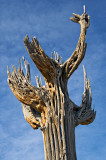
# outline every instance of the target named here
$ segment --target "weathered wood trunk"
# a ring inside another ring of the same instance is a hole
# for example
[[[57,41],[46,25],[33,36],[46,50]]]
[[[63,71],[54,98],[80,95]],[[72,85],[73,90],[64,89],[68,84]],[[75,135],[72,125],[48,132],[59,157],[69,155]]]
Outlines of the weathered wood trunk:
[[[51,96],[51,100],[49,105],[48,116],[47,115],[48,119],[47,125],[45,130],[43,130],[44,143],[45,149],[45,159],[48,160],[57,160],[61,159],[68,160],[76,160],[75,141],[75,124],[73,119],[74,117],[72,110],[73,109],[73,105],[71,105],[67,90],[67,85],[65,81],[64,81],[60,71],[58,69],[58,74],[56,78],[54,83],[50,84]]]
[[[71,121],[66,119],[68,128],[66,126],[63,132],[63,136],[65,136],[64,142],[64,144],[62,139],[60,139],[61,130],[59,131],[58,132],[59,128],[59,124],[57,125],[56,125],[51,122],[48,125],[47,129],[44,132],[43,130],[44,144],[45,156],[45,160],[60,160],[58,159],[65,160],[74,160],[78,159],[76,157],[75,140],[75,126],[73,124],[72,119]],[[70,127],[68,126],[69,124],[70,126]],[[72,126],[71,124],[72,122]]]
[[[81,32],[79,40],[76,49],[72,55],[67,61],[63,63],[62,58],[57,54],[59,53],[55,53],[55,57],[53,60],[53,53],[50,59],[44,52],[35,36],[30,43],[29,39],[27,35],[24,40],[24,44],[30,56],[37,67],[44,77],[45,81],[45,85],[43,87],[40,79],[36,76],[37,87],[31,85],[30,68],[29,63],[23,58],[24,63],[26,71],[26,75],[24,75],[22,65],[19,61],[19,65],[18,72],[13,65],[13,71],[10,75],[9,69],[7,70],[8,78],[8,83],[12,91],[18,100],[21,101],[24,115],[25,118],[32,128],[36,129],[40,128],[43,134],[44,142],[45,160],[76,160],[75,137],[75,127],[79,125],[86,125],[92,123],[95,118],[96,112],[91,108],[92,100],[90,82],[86,75],[85,68],[84,71],[85,86],[84,90],[81,106],[77,106],[69,97],[67,88],[67,84],[68,80],[73,73],[77,68],[83,59],[85,54],[86,49],[86,45],[85,41],[87,28],[89,27],[89,17],[85,11],[82,15],[72,14],[76,17],[72,17],[71,20],[81,25]]]

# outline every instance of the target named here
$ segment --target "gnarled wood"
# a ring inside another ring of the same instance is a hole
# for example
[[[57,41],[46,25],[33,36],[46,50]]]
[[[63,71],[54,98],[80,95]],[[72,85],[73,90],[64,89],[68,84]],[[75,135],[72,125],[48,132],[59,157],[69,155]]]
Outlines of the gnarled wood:
[[[29,39],[27,35],[24,40],[24,44],[30,56],[36,65],[37,67],[44,77],[45,81],[45,86],[42,86],[42,82],[36,76],[37,87],[31,85],[30,67],[27,61],[23,58],[24,63],[26,71],[26,75],[24,75],[22,67],[19,62],[19,67],[18,72],[13,65],[13,71],[10,75],[9,69],[7,70],[8,78],[8,83],[12,91],[16,97],[22,104],[23,113],[26,120],[32,127],[32,128],[36,129],[40,128],[42,130],[44,141],[45,160],[77,160],[76,154],[75,143],[75,127],[79,125],[86,125],[92,123],[95,118],[96,112],[91,108],[92,100],[90,82],[87,78],[86,73],[84,68],[84,74],[85,84],[83,96],[81,106],[77,106],[69,97],[67,87],[67,82],[69,78],[72,74],[77,68],[83,59],[85,54],[86,49],[86,45],[85,40],[87,28],[89,27],[89,18],[84,8],[84,12],[81,16],[76,14],[75,13],[71,20],[81,25],[81,32],[79,40],[76,48],[74,52],[70,58],[64,63],[61,57],[55,51],[55,59],[53,59],[53,53],[50,59],[44,52],[36,38],[34,37],[30,43]]]
[[[33,129],[39,129],[37,128],[42,127],[41,118],[41,114],[35,110],[35,109],[29,106],[22,103],[22,108],[25,120],[30,124]]]
[[[55,79],[55,69],[51,59],[45,54],[38,41],[37,42],[37,38],[35,36],[32,40],[32,42],[30,42],[28,36],[26,36],[24,40],[24,44],[32,60],[33,60],[37,67],[44,77],[46,81],[51,82],[54,77]]]
[[[95,118],[96,114],[96,113],[93,108],[93,111],[91,107],[92,103],[92,99],[91,88],[89,79],[87,79],[87,77],[86,72],[84,67],[83,65],[84,75],[84,92],[83,94],[81,106],[79,108],[78,106],[74,104],[74,111],[75,115],[74,116],[75,120],[74,118],[75,124],[76,126],[80,124],[83,125],[87,125],[93,122]]]

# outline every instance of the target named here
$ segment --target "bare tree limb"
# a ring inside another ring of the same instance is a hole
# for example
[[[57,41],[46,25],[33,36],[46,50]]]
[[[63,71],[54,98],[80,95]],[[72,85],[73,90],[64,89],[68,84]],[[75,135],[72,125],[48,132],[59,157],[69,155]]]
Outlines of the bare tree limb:
[[[48,82],[53,80],[55,77],[55,69],[52,59],[51,59],[45,54],[38,41],[35,36],[32,40],[32,42],[30,42],[28,36],[26,36],[24,40],[24,44],[31,58],[34,62],[39,70],[42,74],[46,80],[47,82],[48,80]]]
[[[67,75],[67,79],[69,79],[69,78],[75,70],[76,70],[83,59],[85,55],[87,44],[85,43],[86,33],[87,29],[89,26],[90,17],[85,13],[84,12],[81,16],[77,14],[75,14],[73,12],[74,17],[69,18],[73,21],[73,22],[78,23],[81,25],[81,32],[77,46],[71,57],[64,63],[66,75]]]
[[[23,70],[23,69],[20,64],[20,61],[19,63],[18,74],[16,69],[13,65],[13,71],[10,75],[9,69],[7,70],[8,76],[8,83],[12,91],[18,100],[25,104],[30,106],[34,108],[38,111],[40,112],[44,109],[45,105],[44,100],[43,102],[43,97],[44,99],[47,91],[48,90],[44,90],[46,89],[42,87],[36,88],[35,86],[31,85],[30,80],[30,73],[29,64],[25,63],[28,61],[24,60],[26,71],[26,75],[24,75]]]
[[[75,122],[76,126],[80,124],[82,125],[86,125],[92,123],[94,121],[96,114],[96,113],[93,108],[93,111],[91,107],[92,103],[92,97],[90,83],[89,79],[87,79],[87,77],[86,72],[84,67],[83,65],[84,75],[84,84],[85,84],[83,96],[81,106],[79,107],[73,103],[73,108],[75,115]]]

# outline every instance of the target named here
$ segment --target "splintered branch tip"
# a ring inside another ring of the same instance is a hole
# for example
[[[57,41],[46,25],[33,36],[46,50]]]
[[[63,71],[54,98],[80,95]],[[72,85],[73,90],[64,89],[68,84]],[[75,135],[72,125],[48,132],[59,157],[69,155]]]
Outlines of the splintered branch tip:
[[[84,4],[83,9],[84,7],[84,13],[86,13],[86,9]]]

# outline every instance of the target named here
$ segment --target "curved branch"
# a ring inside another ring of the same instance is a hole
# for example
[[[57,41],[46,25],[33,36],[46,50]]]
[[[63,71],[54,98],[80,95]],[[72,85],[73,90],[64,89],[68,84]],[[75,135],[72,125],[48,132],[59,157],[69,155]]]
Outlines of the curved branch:
[[[73,22],[79,23],[81,26],[81,32],[77,46],[71,57],[64,63],[66,75],[68,80],[69,78],[75,70],[76,70],[83,59],[85,55],[87,44],[85,43],[86,33],[87,29],[89,26],[90,17],[85,13],[84,12],[81,16],[77,14],[72,14],[75,16],[70,18]]]
[[[45,100],[45,95],[48,95],[48,91],[44,88],[42,87],[36,88],[35,86],[31,85],[30,80],[30,70],[29,65],[25,59],[24,62],[26,70],[26,74],[24,77],[23,69],[20,64],[20,61],[19,63],[18,74],[16,69],[13,65],[13,71],[10,75],[9,69],[7,70],[8,78],[8,83],[12,91],[18,100],[25,104],[30,106],[34,108],[38,111],[41,112],[43,109],[44,111],[45,104],[43,100],[44,98]]]
[[[32,42],[30,42],[28,37],[27,35],[24,39],[24,44],[31,58],[36,65],[39,70],[48,82],[51,82],[55,77],[55,67],[54,67],[52,59],[51,59],[45,54],[38,41],[35,36],[32,40]]]

